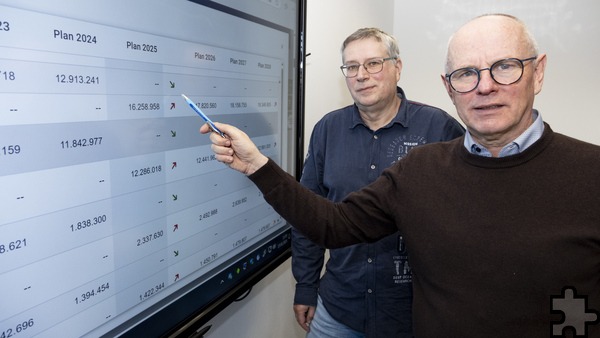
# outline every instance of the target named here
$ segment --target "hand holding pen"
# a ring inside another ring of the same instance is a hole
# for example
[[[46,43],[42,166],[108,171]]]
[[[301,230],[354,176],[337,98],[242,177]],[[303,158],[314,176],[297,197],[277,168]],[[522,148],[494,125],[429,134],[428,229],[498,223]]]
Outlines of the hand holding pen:
[[[209,126],[211,130],[220,135],[224,138],[226,138],[225,134],[215,126],[215,124],[202,112],[198,106],[185,95],[181,94],[182,96],[193,110],[206,121]]]
[[[226,124],[218,123],[218,130],[223,130],[228,137],[220,137],[215,133],[211,133],[212,127],[208,124],[203,124],[200,129],[200,133],[204,134],[209,133],[212,144],[211,148],[215,154],[218,161],[226,164],[231,168],[240,172],[246,175],[250,175],[262,167],[268,162],[268,158],[262,154],[246,133],[236,127]]]

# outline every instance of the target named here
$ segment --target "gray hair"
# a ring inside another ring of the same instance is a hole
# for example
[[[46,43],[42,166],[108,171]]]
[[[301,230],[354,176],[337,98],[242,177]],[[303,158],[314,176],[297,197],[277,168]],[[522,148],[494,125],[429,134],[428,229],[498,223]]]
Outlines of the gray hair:
[[[389,57],[398,58],[399,56],[399,48],[396,39],[392,36],[377,28],[360,28],[345,39],[343,43],[341,49],[342,57],[343,59],[343,53],[347,45],[354,41],[364,39],[373,38],[385,45],[389,55]]]

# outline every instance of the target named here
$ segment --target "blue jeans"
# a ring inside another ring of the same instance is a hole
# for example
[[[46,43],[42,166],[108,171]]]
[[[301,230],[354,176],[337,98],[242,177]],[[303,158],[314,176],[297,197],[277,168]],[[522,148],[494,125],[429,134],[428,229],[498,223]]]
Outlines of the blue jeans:
[[[331,317],[323,305],[319,295],[317,305],[314,317],[310,324],[310,331],[307,333],[306,338],[364,338],[365,336],[362,332],[356,331],[337,321]]]

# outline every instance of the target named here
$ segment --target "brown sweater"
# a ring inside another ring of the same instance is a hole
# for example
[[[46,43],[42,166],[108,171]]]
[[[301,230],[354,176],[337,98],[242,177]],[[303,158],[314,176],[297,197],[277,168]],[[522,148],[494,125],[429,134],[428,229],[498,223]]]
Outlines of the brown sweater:
[[[425,145],[414,149],[402,160],[384,172],[378,180],[361,191],[352,194],[342,203],[334,204],[304,188],[271,161],[250,177],[262,191],[266,199],[281,215],[313,241],[332,248],[367,241],[374,241],[399,229],[404,234],[413,270],[414,303],[412,307],[416,337],[550,337],[554,329],[559,331],[563,316],[559,305],[553,305],[553,298],[563,299],[563,289],[575,290],[575,297],[584,297],[588,302],[570,302],[580,306],[566,312],[567,322],[573,321],[578,333],[600,338],[600,325],[592,322],[595,318],[600,322],[600,147],[554,133],[546,123],[543,137],[521,154],[502,158],[487,158],[469,154],[464,147],[462,137],[449,142]]]

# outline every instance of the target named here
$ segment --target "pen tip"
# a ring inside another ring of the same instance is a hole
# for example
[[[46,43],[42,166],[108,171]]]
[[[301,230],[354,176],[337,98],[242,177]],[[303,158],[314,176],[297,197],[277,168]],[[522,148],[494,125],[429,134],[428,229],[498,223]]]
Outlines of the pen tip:
[[[188,99],[186,95],[182,94],[181,95],[182,97],[187,100]]]

